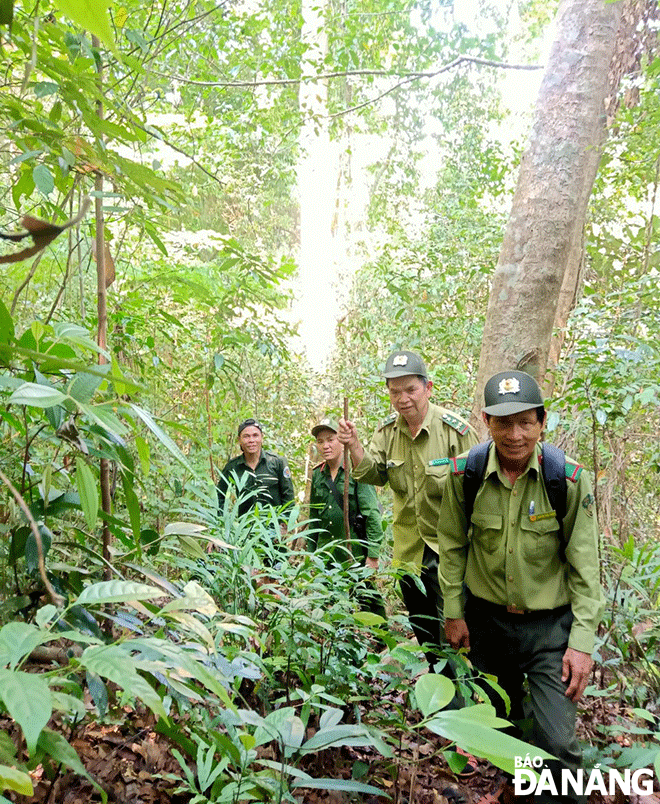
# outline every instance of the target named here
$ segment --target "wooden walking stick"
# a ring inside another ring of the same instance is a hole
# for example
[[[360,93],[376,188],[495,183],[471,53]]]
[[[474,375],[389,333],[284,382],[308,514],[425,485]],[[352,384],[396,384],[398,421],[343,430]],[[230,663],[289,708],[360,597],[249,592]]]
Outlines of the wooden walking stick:
[[[344,527],[347,548],[350,555],[353,556],[351,547],[350,532],[349,505],[349,477],[350,469],[349,448],[347,444],[344,447],[344,478],[343,501]],[[343,410],[344,420],[348,421],[348,398],[344,396],[343,405]]]

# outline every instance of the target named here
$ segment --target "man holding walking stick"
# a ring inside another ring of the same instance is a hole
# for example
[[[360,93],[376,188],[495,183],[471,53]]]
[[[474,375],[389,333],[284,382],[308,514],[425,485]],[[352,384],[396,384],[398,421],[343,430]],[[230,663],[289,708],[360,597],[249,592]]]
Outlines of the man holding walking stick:
[[[348,447],[353,465],[353,478],[362,483],[384,485],[389,482],[393,495],[393,563],[404,571],[399,583],[413,631],[425,654],[431,668],[438,662],[440,646],[444,640],[441,620],[442,598],[438,581],[438,549],[437,532],[439,512],[448,465],[440,459],[457,456],[479,442],[476,433],[466,421],[456,414],[429,402],[433,385],[421,356],[409,351],[396,351],[387,358],[384,374],[394,412],[381,423],[366,450],[361,443],[354,423],[344,418],[338,422],[338,440]],[[452,669],[445,665],[442,673],[453,677]]]

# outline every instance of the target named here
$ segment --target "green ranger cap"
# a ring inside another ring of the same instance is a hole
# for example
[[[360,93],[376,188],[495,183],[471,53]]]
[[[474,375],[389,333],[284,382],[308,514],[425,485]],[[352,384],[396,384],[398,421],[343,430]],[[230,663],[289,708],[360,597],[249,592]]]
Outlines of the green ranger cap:
[[[316,425],[312,428],[311,433],[315,438],[321,430],[327,429],[334,432],[338,432],[338,423],[334,418],[330,417],[325,417]]]
[[[385,365],[383,376],[387,379],[410,375],[418,375],[428,379],[427,369],[421,357],[413,352],[407,351],[394,351],[388,358]]]
[[[498,373],[492,376],[487,382],[484,389],[484,397],[485,405],[483,412],[490,415],[501,416],[507,416],[537,407],[543,407],[544,403],[539,386],[534,378],[527,373],[513,370]]]

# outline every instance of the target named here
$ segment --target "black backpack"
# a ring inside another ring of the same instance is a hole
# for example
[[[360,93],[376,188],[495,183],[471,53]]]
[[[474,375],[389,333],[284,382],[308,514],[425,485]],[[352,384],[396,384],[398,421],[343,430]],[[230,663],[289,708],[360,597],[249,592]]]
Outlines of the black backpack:
[[[550,503],[555,512],[559,523],[561,536],[560,553],[561,560],[565,562],[565,553],[567,542],[563,527],[563,521],[566,515],[567,495],[567,481],[565,471],[565,452],[552,444],[541,443],[541,472]],[[483,480],[489,452],[492,441],[488,440],[471,448],[467,457],[463,480],[466,519],[469,527],[475,499],[479,488]]]

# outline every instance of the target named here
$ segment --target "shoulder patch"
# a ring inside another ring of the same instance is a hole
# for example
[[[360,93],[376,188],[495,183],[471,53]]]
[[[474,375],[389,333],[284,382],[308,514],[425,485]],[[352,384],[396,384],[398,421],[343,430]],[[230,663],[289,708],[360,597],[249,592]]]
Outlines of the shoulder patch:
[[[461,435],[467,434],[470,428],[468,423],[464,421],[456,415],[445,412],[442,416],[442,420],[448,425],[457,431]]]
[[[461,458],[448,458],[447,460],[450,466],[450,470],[453,475],[464,475],[467,463],[467,457],[463,457]]]
[[[584,468],[583,466],[576,463],[567,459],[565,462],[565,474],[566,478],[574,483],[577,482]]]
[[[393,412],[383,420],[379,423],[378,429],[379,431],[383,429],[387,426],[393,423],[397,418],[398,414],[395,412]]]
[[[285,464],[283,470],[283,476],[286,480],[291,478],[291,473],[288,465]]]

